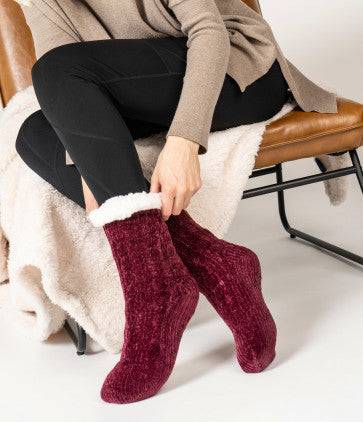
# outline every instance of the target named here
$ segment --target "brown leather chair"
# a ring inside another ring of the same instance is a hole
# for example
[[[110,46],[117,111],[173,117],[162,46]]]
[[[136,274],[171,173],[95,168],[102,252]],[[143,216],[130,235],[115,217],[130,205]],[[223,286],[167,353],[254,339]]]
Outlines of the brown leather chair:
[[[325,114],[313,112],[304,112],[297,108],[278,120],[269,125],[264,135],[252,177],[268,174],[275,173],[277,183],[245,191],[243,199],[274,192],[278,193],[279,208],[282,224],[292,238],[298,237],[352,261],[363,264],[363,257],[350,252],[291,227],[288,222],[285,210],[284,190],[339,177],[355,174],[363,193],[363,171],[356,151],[363,143],[363,105],[341,97],[338,106],[339,112],[335,114]],[[0,0],[0,91],[2,100],[5,105],[16,92],[31,84],[30,69],[35,60],[33,43],[31,35],[25,24],[24,17],[19,6],[12,0]],[[283,181],[282,174],[282,163],[308,157],[315,157],[321,154],[339,154],[348,151],[353,164],[346,168],[327,172],[320,163],[320,173],[306,176],[298,179]],[[77,354],[83,354],[85,347],[85,334],[81,327],[77,326]],[[261,13],[258,0],[243,0],[253,9]]]

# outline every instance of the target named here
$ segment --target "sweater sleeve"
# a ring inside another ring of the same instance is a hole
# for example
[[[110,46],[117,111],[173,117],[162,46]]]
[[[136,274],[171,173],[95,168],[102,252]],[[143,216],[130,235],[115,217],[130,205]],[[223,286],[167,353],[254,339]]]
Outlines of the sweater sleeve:
[[[208,140],[214,111],[224,80],[228,65],[230,52],[230,41],[228,32],[214,0],[167,0],[167,5],[180,23],[182,32],[188,37],[187,44],[188,49],[186,69],[183,81],[183,86],[175,114],[167,134],[185,138],[200,144],[199,154],[206,153]]]
[[[38,8],[35,4],[30,7],[26,6],[22,6],[22,10],[25,16],[28,25],[32,33],[37,60],[46,52],[54,48],[62,45],[82,41],[76,32],[69,30],[68,33],[38,9]]]

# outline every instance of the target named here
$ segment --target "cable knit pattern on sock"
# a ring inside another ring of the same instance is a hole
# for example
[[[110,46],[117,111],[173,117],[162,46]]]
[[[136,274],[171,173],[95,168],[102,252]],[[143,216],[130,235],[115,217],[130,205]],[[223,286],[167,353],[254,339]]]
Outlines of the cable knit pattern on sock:
[[[126,323],[124,333],[124,343],[122,348],[120,361],[107,376],[101,391],[102,400],[114,403],[128,403],[144,399],[156,394],[168,378],[173,368],[182,334],[197,305],[199,291],[195,282],[177,254],[165,222],[162,219],[160,210],[152,209],[134,213],[131,217],[121,221],[115,221],[104,226],[120,276],[125,299],[125,311]]]
[[[168,226],[175,246],[178,253],[198,284],[200,290],[214,307],[230,328],[233,334],[236,346],[237,358],[242,369],[246,372],[260,372],[268,366],[275,357],[276,327],[272,317],[264,301],[261,290],[261,274],[260,265],[256,254],[247,248],[219,239],[210,232],[199,225],[191,218],[187,212],[183,211],[179,216],[172,216],[168,221]]]

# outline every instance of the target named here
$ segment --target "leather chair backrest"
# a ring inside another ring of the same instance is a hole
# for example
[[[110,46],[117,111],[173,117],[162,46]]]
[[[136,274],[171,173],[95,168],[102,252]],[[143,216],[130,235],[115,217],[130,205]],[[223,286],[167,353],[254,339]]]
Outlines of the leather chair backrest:
[[[257,12],[261,14],[262,14],[259,2],[258,0],[241,0],[245,3],[251,8]]]
[[[30,70],[35,60],[35,52],[32,37],[29,29],[25,24],[25,19],[20,7],[14,0],[0,0],[0,91],[3,104],[6,105],[10,98],[17,92],[31,84]]]
[[[30,70],[35,60],[35,55],[32,37],[29,29],[25,24],[25,19],[20,7],[14,0],[0,0],[0,93],[3,104],[6,105],[10,98],[17,92],[31,84],[31,79]],[[242,0],[250,7],[259,13],[261,13],[260,5],[258,0]]]

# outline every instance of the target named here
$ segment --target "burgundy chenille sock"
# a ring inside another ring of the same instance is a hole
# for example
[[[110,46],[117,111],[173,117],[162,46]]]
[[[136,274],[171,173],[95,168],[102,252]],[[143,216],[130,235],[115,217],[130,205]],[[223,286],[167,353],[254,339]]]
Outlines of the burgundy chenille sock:
[[[166,223],[162,219],[160,209],[149,209],[133,213],[131,217],[105,224],[104,230],[109,241],[120,276],[125,302],[125,316],[124,341],[119,362],[106,377],[102,387],[101,396],[104,401],[114,403],[129,403],[145,399],[157,393],[168,378],[173,368],[182,334],[196,307],[199,293],[198,287],[178,255],[172,242]]]
[[[169,217],[168,226],[174,244],[178,253],[198,284],[200,290],[207,298],[232,331],[236,345],[237,359],[242,369],[246,372],[260,372],[268,366],[275,357],[276,329],[274,321],[264,301],[261,290],[261,273],[259,261],[255,253],[247,248],[219,239],[206,229],[197,224],[185,210],[180,215]]]

